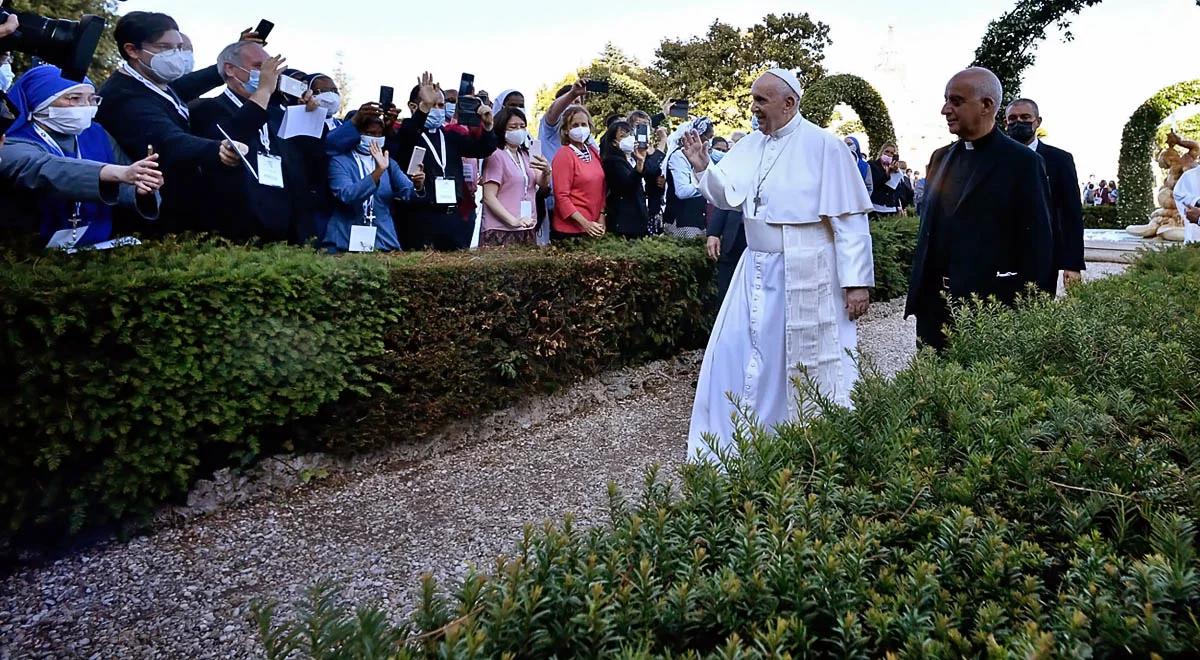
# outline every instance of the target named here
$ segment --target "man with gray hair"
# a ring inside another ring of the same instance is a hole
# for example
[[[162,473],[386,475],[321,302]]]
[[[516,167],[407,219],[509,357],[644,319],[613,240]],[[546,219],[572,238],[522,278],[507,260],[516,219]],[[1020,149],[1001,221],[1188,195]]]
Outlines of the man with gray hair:
[[[217,67],[227,86],[223,93],[199,104],[191,111],[191,123],[194,134],[221,140],[225,135],[250,147],[244,157],[250,167],[221,171],[203,168],[201,185],[204,189],[209,225],[203,229],[240,241],[252,239],[300,242],[305,227],[303,193],[307,188],[303,156],[296,146],[278,136],[284,113],[271,100],[287,61],[281,56],[270,56],[258,42],[240,41],[224,48],[218,56]]]
[[[976,66],[959,72],[947,83],[942,111],[949,131],[959,140],[936,151],[931,158],[925,200],[905,314],[917,316],[918,342],[942,351],[951,319],[948,302],[978,297],[992,297],[1011,305],[1030,282],[1050,294],[1056,289],[1047,173],[1041,156],[1004,134],[995,124],[1004,93],[998,78],[989,70]]]

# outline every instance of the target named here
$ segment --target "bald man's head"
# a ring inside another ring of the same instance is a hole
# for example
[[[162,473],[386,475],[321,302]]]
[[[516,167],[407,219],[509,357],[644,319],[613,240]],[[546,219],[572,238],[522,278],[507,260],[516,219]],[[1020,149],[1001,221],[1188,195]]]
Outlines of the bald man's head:
[[[795,116],[798,110],[799,94],[784,80],[770,73],[764,73],[753,84],[751,88],[752,105],[751,112],[759,119],[759,129],[768,136],[788,124]]]
[[[942,113],[946,118],[949,131],[965,140],[974,140],[988,134],[994,129],[996,116],[1003,94],[1002,86],[997,76],[988,69],[980,67],[971,67],[954,75],[947,85]]]

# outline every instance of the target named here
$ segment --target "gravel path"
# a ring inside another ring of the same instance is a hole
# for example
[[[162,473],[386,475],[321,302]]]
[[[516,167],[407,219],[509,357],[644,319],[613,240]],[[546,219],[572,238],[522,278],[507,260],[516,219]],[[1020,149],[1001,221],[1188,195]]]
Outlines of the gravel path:
[[[129,541],[98,546],[43,566],[25,568],[0,579],[0,657],[221,658],[259,655],[257,635],[247,616],[254,598],[294,601],[313,583],[326,577],[346,585],[345,596],[357,602],[378,601],[402,611],[409,606],[420,574],[431,572],[443,582],[463,576],[469,561],[486,569],[519,539],[524,525],[573,513],[579,525],[603,524],[607,511],[607,484],[611,481],[627,492],[638,492],[646,468],[659,464],[671,476],[683,458],[699,353],[587,382],[557,397],[563,411],[528,429],[417,461],[397,460]],[[902,301],[875,305],[859,326],[862,351],[886,374],[901,370],[914,353],[914,324],[901,318]]]

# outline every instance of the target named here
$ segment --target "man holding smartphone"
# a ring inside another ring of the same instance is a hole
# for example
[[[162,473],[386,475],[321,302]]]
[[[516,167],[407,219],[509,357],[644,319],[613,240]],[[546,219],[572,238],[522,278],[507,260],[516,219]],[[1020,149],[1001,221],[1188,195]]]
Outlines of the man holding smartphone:
[[[463,166],[463,159],[485,159],[496,150],[498,143],[493,127],[492,108],[479,103],[475,111],[479,121],[479,131],[451,129],[446,126],[445,95],[427,71],[411,90],[408,106],[413,116],[404,120],[395,135],[389,139],[389,149],[400,162],[407,162],[418,145],[426,149],[423,165],[428,179],[425,197],[404,203],[404,220],[397,223],[401,245],[406,250],[432,249],[446,251],[469,248],[473,225],[462,216],[461,208],[468,198],[467,174]]]

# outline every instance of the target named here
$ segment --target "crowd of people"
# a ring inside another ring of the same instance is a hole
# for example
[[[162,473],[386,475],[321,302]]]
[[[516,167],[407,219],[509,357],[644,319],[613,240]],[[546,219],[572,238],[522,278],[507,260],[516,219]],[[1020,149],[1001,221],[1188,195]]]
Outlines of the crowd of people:
[[[336,81],[328,74],[295,70],[256,33],[248,30],[222,50],[213,65],[196,70],[192,44],[173,18],[163,13],[135,11],[122,15],[113,32],[122,63],[98,89],[90,80],[70,81],[58,67],[43,63],[20,74],[7,90],[16,119],[0,152],[0,185],[5,186],[0,222],[6,233],[37,234],[46,247],[73,248],[118,246],[115,236],[202,232],[240,241],[285,241],[331,251],[458,250],[478,246],[534,245],[613,234],[630,239],[664,233],[685,237],[711,234],[713,207],[705,202],[679,145],[683,132],[698,131],[715,163],[734,141],[714,135],[713,123],[704,117],[668,118],[668,110],[630,108],[599,126],[586,107],[588,80],[563,87],[541,117],[529,114],[524,93],[508,88],[494,98],[471,85],[444,88],[426,72],[409,91],[405,118],[399,105],[383,97],[341,114],[343,104]],[[715,257],[729,273],[739,254],[717,249]]]
[[[1089,206],[1113,206],[1117,205],[1119,198],[1119,191],[1116,179],[1112,180],[1101,180],[1098,184],[1091,179],[1084,185],[1082,192],[1084,205]]]

